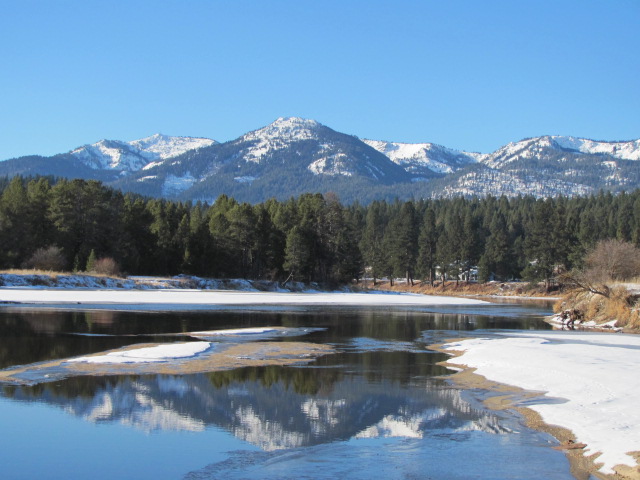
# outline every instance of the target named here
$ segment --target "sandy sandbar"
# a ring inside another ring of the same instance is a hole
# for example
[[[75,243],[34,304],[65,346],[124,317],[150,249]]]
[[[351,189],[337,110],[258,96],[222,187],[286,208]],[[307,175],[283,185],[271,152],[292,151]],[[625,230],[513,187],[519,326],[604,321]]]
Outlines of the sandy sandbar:
[[[85,375],[96,376],[130,374],[185,374],[204,373],[246,367],[281,365],[292,365],[310,362],[320,356],[335,352],[332,346],[305,342],[257,342],[253,343],[227,344],[215,344],[208,351],[192,357],[175,359],[166,362],[108,363],[69,362],[73,359],[64,359],[0,370],[0,382],[19,384],[31,384],[57,380],[62,378]],[[163,344],[140,344],[84,356],[88,358],[102,356],[109,353],[128,351],[136,349],[155,347]]]

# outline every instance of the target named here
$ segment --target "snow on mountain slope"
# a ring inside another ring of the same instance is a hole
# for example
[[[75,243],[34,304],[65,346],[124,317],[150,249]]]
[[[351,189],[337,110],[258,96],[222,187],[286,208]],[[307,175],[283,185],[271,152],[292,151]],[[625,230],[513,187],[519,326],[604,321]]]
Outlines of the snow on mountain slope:
[[[640,160],[640,140],[619,142],[608,142],[596,141],[568,136],[552,136],[551,138],[562,148],[578,151],[582,153],[595,154],[607,154],[619,159],[628,160]]]
[[[505,195],[510,197],[520,195],[531,195],[537,198],[551,197],[560,194],[569,196],[590,194],[594,191],[592,187],[562,179],[548,179],[544,181],[538,181],[535,177],[519,174],[515,172],[495,170],[489,168],[468,172],[462,175],[454,182],[440,189],[431,196],[436,197],[475,196],[483,197],[489,195],[497,197]]]
[[[281,117],[266,127],[250,132],[239,138],[236,142],[240,143],[249,142],[252,144],[242,153],[245,161],[259,163],[263,158],[276,151],[285,149],[293,142],[305,140],[318,140],[318,128],[323,125],[313,120],[309,120],[296,117]]]
[[[308,166],[308,170],[317,175],[321,174],[335,176],[335,175],[352,176],[354,172],[352,170],[349,164],[351,163],[347,155],[341,153],[324,157],[314,161]]]
[[[82,146],[69,153],[74,156],[93,169],[120,170],[124,172],[133,172],[148,167],[150,163],[161,161],[181,154],[191,150],[211,145],[218,142],[210,139],[187,137],[173,137],[160,134],[155,135],[141,139],[128,142],[113,140],[102,140],[94,144]]]
[[[295,170],[301,175],[309,172],[316,176],[334,177],[362,177],[385,182],[396,180],[405,181],[409,179],[406,171],[354,136],[338,132],[315,121],[296,117],[280,117],[268,126],[248,133],[228,144],[232,148],[228,150],[227,157],[234,166],[237,178],[256,177],[259,170],[263,167],[273,170],[284,169],[283,174],[289,174]]]
[[[362,141],[386,156],[391,160],[404,168],[407,172],[418,175],[424,173],[425,169],[436,173],[451,173],[469,164],[481,161],[487,156],[482,154],[462,152],[431,143],[412,144],[381,141],[363,139]]]
[[[492,168],[502,168],[516,160],[534,158],[543,158],[547,153],[566,151],[589,155],[609,155],[615,158],[625,160],[640,160],[640,140],[621,142],[602,142],[567,136],[542,136],[522,140],[518,142],[512,142],[502,147],[480,161]]]
[[[72,151],[71,154],[80,160],[89,167],[93,169],[97,169],[130,171],[137,171],[149,162],[140,153],[125,142],[110,140],[102,140],[94,144],[82,146]]]
[[[554,144],[549,136],[525,139],[517,142],[512,142],[500,148],[483,159],[483,163],[491,168],[497,169],[505,167],[508,164],[517,160],[525,158],[531,158],[542,155],[545,149],[554,148]]]
[[[218,142],[207,138],[167,136],[160,134],[154,134],[152,136],[130,142],[130,145],[139,149],[142,155],[152,160],[164,159],[176,156],[191,150],[209,146]]]

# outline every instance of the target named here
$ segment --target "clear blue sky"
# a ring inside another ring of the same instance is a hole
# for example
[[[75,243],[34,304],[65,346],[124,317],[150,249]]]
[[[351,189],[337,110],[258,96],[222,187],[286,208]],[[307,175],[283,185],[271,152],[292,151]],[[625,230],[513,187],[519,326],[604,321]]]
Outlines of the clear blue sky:
[[[391,1],[327,0],[181,1],[145,0],[98,1],[88,0],[0,0],[0,159],[30,154],[52,155],[104,138],[130,141],[156,133],[209,137],[223,142],[270,123],[280,116],[297,116],[314,119],[336,130],[364,138],[408,142],[434,142],[456,149],[489,152],[510,141],[545,134],[575,135],[602,140],[640,139],[640,0],[595,1],[585,0],[489,0]]]

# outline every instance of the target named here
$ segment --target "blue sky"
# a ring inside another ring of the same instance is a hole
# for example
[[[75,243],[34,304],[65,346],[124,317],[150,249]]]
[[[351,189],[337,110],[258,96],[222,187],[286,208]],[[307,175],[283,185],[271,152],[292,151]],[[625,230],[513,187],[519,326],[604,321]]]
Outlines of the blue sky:
[[[640,139],[640,0],[595,1],[585,0],[524,1],[462,0],[423,1],[329,0],[180,1],[0,0],[0,160],[28,154],[51,155],[105,138],[131,140],[157,133],[207,137],[226,142],[283,116],[297,116],[314,119],[336,130],[366,138],[406,142],[432,142],[463,150],[490,152],[510,141],[545,134],[573,135],[602,140]]]

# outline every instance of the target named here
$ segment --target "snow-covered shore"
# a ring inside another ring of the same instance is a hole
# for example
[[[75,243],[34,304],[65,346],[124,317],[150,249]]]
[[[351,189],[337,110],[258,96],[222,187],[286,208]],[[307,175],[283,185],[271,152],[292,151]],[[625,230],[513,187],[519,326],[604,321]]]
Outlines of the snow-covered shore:
[[[475,373],[490,380],[546,394],[534,400],[528,399],[525,406],[539,413],[546,423],[570,429],[579,441],[587,444],[586,454],[601,452],[595,463],[602,463],[601,472],[612,475],[615,465],[625,465],[638,469],[635,459],[627,453],[640,451],[640,410],[637,404],[640,395],[640,335],[618,335],[606,333],[543,332],[530,333],[511,332],[490,337],[469,339],[445,344],[443,350],[465,352],[450,359],[447,363],[475,368]],[[640,472],[634,472],[639,478]]]
[[[299,283],[290,283],[287,289],[281,287],[277,282],[253,281],[238,279],[221,280],[187,276],[180,276],[168,278],[146,277],[115,278],[68,274],[55,275],[37,274],[6,274],[0,274],[0,306],[40,306],[82,308],[109,308],[121,310],[201,310],[243,306],[250,307],[304,305],[367,306],[412,306],[485,304],[489,302],[474,299],[393,292],[371,291],[364,293],[342,292],[321,292]]]
[[[116,290],[104,289],[44,289],[4,287],[0,289],[0,304],[15,304],[37,306],[65,306],[146,310],[193,310],[212,309],[233,306],[253,306],[322,305],[349,306],[413,306],[486,304],[487,302],[475,299],[418,295],[414,294],[373,293],[345,293],[341,292],[325,293],[296,293],[236,291],[193,290],[181,289],[132,290],[120,289]]]
[[[132,290],[157,289],[192,289],[215,290],[270,291],[298,291],[306,287],[302,284],[297,282],[289,282],[286,288],[281,287],[278,282],[264,281],[258,280],[254,281],[242,279],[225,279],[205,278],[187,275],[181,275],[170,277],[132,276],[124,278],[103,276],[87,274],[59,273],[41,273],[0,273],[0,287],[49,288],[124,289]]]

